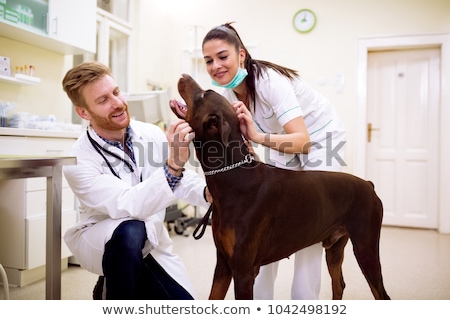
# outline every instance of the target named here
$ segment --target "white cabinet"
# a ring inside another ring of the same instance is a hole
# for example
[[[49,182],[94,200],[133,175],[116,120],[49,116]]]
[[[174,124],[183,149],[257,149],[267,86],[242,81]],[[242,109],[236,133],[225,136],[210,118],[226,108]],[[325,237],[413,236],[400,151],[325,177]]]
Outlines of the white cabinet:
[[[50,37],[74,47],[84,50],[91,53],[96,51],[96,4],[95,0],[79,0],[75,1],[71,0],[49,0],[48,32]]]
[[[45,277],[46,217],[46,178],[27,178],[29,179],[0,180],[0,260],[8,275],[9,281],[12,285],[22,286]],[[36,136],[4,135],[0,134],[1,154],[56,155],[68,155],[72,146],[76,139],[76,134],[63,137],[48,136]],[[62,236],[68,228],[76,223],[77,214],[75,197],[63,176],[62,191]],[[67,258],[72,255],[62,240],[62,246],[61,259]],[[19,129],[3,128],[0,131],[12,132]],[[23,130],[27,132],[40,131],[38,130]]]
[[[18,12],[18,6],[30,8],[33,13],[33,21],[25,24],[12,19],[6,20],[6,16],[0,19],[0,36],[6,37],[15,40],[56,52],[64,54],[77,54],[94,53],[96,50],[96,0],[90,0],[8,0],[5,7],[14,12]]]

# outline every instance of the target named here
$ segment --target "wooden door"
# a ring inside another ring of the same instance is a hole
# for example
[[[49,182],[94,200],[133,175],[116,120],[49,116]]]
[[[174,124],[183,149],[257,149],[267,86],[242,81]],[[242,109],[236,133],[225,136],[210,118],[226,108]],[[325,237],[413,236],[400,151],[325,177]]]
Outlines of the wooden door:
[[[430,49],[400,50],[373,52],[368,54],[367,125],[368,134],[366,163],[367,177],[375,183],[375,188],[384,205],[384,224],[389,225],[426,228],[438,228],[439,137],[440,49]]]

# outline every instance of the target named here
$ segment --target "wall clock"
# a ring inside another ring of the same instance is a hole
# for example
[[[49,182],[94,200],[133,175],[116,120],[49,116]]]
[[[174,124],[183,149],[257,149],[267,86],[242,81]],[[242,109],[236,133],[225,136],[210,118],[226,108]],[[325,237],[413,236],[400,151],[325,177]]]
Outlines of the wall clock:
[[[317,19],[315,14],[312,10],[308,9],[302,9],[295,13],[295,14],[293,18],[293,23],[294,27],[297,31],[301,33],[305,33],[309,32],[314,29]]]

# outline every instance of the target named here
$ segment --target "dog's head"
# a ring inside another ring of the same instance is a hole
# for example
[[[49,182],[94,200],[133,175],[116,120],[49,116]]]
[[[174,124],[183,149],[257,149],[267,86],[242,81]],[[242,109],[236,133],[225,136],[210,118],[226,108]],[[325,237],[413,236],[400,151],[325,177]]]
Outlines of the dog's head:
[[[203,90],[193,78],[188,75],[183,74],[178,83],[178,90],[187,105],[183,105],[179,102],[175,105],[171,105],[172,110],[178,117],[186,120],[194,130],[196,140],[204,142],[209,141],[221,141],[226,147],[232,139],[240,139],[239,123],[234,110],[229,102],[223,96],[212,90]],[[238,133],[237,137],[232,136],[233,133]]]

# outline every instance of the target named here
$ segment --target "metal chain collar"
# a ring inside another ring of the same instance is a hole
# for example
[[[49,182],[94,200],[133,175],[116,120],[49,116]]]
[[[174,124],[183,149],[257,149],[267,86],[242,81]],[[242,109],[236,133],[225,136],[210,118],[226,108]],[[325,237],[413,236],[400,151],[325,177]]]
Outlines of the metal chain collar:
[[[242,165],[251,163],[251,162],[256,159],[250,154],[247,154],[244,159],[237,163],[218,169],[205,172],[204,173],[205,176],[209,176],[228,171],[236,168],[242,166]]]

